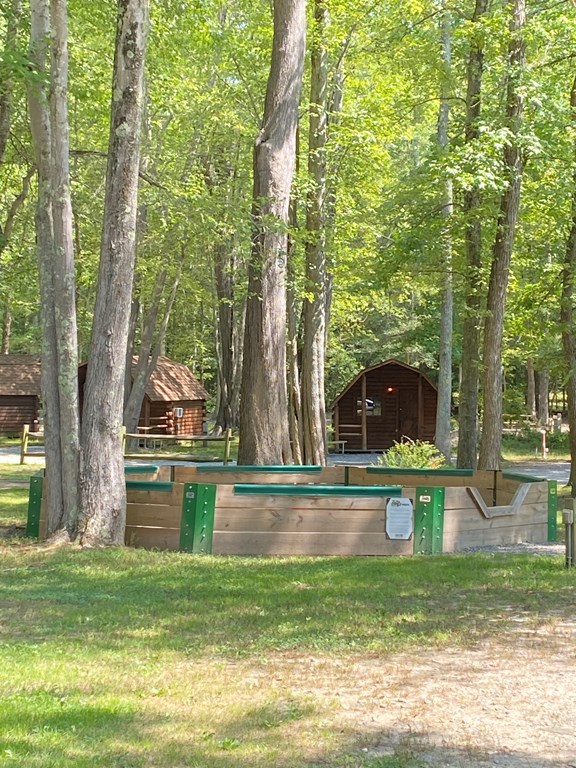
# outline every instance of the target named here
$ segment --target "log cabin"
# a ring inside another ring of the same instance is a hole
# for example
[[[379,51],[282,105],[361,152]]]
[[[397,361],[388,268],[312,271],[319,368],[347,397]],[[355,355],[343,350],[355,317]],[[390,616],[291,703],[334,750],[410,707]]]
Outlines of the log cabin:
[[[346,452],[361,451],[377,451],[389,449],[395,442],[401,442],[403,438],[434,442],[437,404],[437,389],[427,376],[418,369],[394,359],[390,359],[362,370],[335,399],[330,407],[335,441],[344,441]]]

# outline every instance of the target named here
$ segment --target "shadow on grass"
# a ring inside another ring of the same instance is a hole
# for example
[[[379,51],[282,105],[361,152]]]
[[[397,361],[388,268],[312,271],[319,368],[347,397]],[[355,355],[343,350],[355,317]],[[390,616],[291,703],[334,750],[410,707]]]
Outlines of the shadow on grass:
[[[239,656],[289,649],[326,651],[381,651],[475,642],[478,638],[503,631],[517,618],[538,623],[553,617],[573,616],[576,611],[575,571],[565,571],[562,558],[524,556],[452,556],[423,558],[219,558],[122,549],[103,551],[34,551],[10,558],[10,567],[2,570],[5,637],[19,644],[44,644],[46,651],[64,635],[71,646],[88,644],[92,651],[125,646],[176,651],[195,657],[206,653]]]
[[[281,739],[267,739],[271,725],[265,719],[254,721],[254,712],[248,718],[232,719],[219,724],[214,731],[201,731],[193,720],[139,712],[131,705],[113,700],[94,702],[83,691],[75,689],[40,689],[5,697],[0,714],[0,764],[5,768],[46,768],[54,766],[61,768],[143,768],[149,766],[168,768],[267,768],[271,767],[312,768],[327,766],[334,768],[422,768],[426,766],[454,765],[471,768],[494,764],[527,768],[558,768],[559,762],[518,751],[454,747],[449,743],[439,747],[430,744],[435,734],[411,733],[389,730],[381,734],[338,729],[338,746],[327,750],[308,744],[300,750],[293,743],[283,748]],[[299,717],[303,727],[308,713],[300,712]]]

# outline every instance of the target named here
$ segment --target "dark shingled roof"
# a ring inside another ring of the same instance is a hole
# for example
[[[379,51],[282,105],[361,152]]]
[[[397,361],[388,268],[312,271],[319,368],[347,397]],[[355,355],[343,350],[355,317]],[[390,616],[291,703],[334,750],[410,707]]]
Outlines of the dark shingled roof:
[[[166,357],[159,357],[156,367],[146,388],[146,395],[153,401],[169,401],[173,402],[182,401],[204,400],[208,399],[208,393],[189,369],[185,365],[171,360]],[[135,365],[136,357],[133,363],[133,372]]]
[[[41,368],[40,355],[14,354],[0,355],[0,396],[41,396]]]

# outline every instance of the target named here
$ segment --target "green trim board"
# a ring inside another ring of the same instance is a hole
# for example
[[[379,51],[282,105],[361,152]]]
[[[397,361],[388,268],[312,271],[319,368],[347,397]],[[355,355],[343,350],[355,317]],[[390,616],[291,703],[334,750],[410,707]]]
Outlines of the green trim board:
[[[124,468],[124,475],[139,474],[149,474],[157,472],[159,469],[159,465],[149,464],[145,464],[141,465],[126,465]]]
[[[369,466],[365,468],[368,474],[394,474],[403,475],[401,474],[420,476],[418,475],[435,476],[453,476],[458,477],[467,476],[473,476],[475,470],[466,468],[462,469],[437,469],[415,468],[403,468],[380,466]]]
[[[214,525],[216,490],[216,484],[185,483],[184,486],[179,547],[180,551],[193,553],[208,554],[212,552]]]
[[[557,480],[548,480],[548,542],[557,542],[557,505],[558,501]]]
[[[173,488],[173,484],[171,481],[133,480],[126,480],[126,489],[129,490],[152,491],[171,492]]]
[[[443,550],[443,535],[445,488],[437,486],[435,487],[416,487],[415,492],[414,515],[414,554],[440,554]]]
[[[527,483],[546,482],[546,478],[525,474],[518,472],[503,470],[502,473],[503,478],[513,480],[519,481],[523,483]]]
[[[283,495],[306,496],[346,496],[379,497],[383,496],[398,497],[402,496],[402,486],[354,486],[314,485],[268,484],[234,484],[234,492],[238,494]]]
[[[26,537],[38,538],[39,534],[40,520],[43,490],[43,482],[44,478],[43,473],[30,477],[28,509],[26,532]]]
[[[256,465],[225,465],[212,466],[205,464],[201,464],[196,467],[198,472],[206,471],[207,472],[220,472],[224,473],[243,472],[266,473],[320,473],[324,468],[318,465],[264,465],[260,466]]]

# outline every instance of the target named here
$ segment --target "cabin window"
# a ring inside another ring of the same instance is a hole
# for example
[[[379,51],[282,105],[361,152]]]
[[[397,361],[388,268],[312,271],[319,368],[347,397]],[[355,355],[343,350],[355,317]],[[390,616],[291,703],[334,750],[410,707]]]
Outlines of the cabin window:
[[[366,412],[366,417],[377,416],[381,416],[382,412],[382,403],[380,397],[373,397],[369,398],[366,398],[365,402]],[[356,407],[357,415],[361,415],[362,411],[362,399],[357,399]]]

